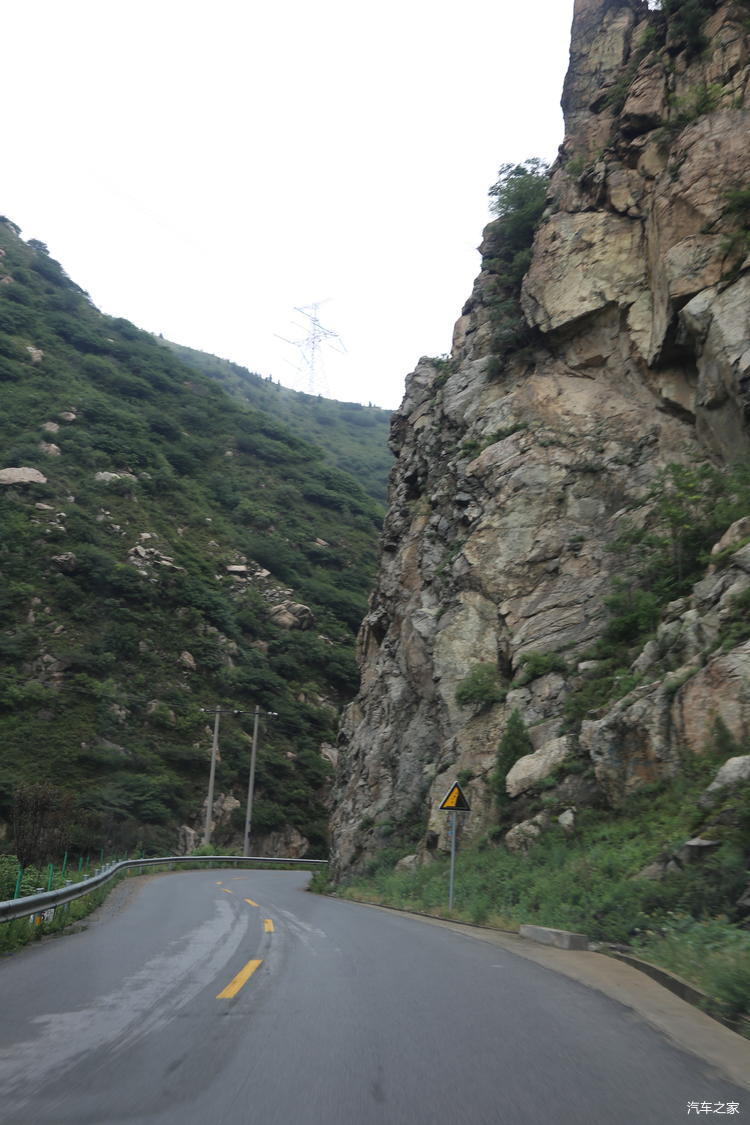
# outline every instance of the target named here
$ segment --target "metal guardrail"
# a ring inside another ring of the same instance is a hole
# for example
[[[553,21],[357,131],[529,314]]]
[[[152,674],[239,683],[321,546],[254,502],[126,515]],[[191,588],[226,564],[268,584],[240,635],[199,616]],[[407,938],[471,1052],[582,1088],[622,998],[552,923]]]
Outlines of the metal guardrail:
[[[95,890],[107,883],[119,873],[128,869],[171,864],[222,863],[234,865],[256,863],[301,866],[320,866],[328,864],[328,860],[235,856],[179,856],[128,860],[116,863],[98,872],[88,879],[46,892],[0,902],[0,922],[40,914],[49,909],[66,904]]]

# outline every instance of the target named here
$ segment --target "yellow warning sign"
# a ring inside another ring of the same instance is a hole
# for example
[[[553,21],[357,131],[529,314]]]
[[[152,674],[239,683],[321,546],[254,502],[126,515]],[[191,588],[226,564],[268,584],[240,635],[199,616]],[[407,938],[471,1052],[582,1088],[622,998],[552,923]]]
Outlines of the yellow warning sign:
[[[457,811],[470,811],[470,806],[460,786],[456,782],[451,788],[442,802],[439,807],[440,810]]]

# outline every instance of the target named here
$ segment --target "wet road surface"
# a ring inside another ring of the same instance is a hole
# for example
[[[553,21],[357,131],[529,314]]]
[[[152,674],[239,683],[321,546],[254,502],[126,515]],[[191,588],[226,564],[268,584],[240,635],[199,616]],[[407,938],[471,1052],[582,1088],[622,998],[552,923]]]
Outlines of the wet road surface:
[[[304,893],[309,876],[299,872],[213,870],[130,880],[118,887],[86,931],[38,944],[0,962],[0,1121],[7,1125],[191,1125],[199,1123],[285,1125],[426,1125],[438,1122],[574,1125],[666,1125],[698,1116],[689,1104],[716,1107],[739,1103],[738,1121],[750,1114],[750,1094],[707,1063],[672,1044],[631,1009],[580,983],[485,940],[405,916]]]

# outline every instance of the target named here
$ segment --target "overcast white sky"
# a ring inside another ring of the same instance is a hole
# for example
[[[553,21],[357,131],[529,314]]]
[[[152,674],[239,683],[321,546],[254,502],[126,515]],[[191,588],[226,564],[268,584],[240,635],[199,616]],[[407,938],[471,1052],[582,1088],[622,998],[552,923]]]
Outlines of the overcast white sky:
[[[320,303],[320,322],[338,334],[347,352],[326,354],[322,393],[394,408],[401,399],[404,378],[421,356],[448,352],[453,326],[480,266],[476,248],[488,217],[487,192],[501,164],[535,155],[552,159],[563,136],[559,100],[567,61],[573,0],[384,0],[369,6],[349,0],[36,0],[9,0],[3,10],[4,164],[0,210],[21,227],[24,238],[40,238],[101,310],[187,345],[228,358],[291,386],[307,389],[298,351],[276,337],[301,338],[295,307]]]

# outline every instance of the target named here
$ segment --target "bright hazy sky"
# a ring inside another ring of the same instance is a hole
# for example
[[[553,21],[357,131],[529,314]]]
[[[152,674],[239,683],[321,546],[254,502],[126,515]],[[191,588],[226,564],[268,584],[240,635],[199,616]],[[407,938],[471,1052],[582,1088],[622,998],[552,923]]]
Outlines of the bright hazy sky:
[[[71,0],[10,0],[3,10],[4,166],[0,210],[21,227],[23,238],[40,238],[99,308],[173,340],[229,359],[300,389],[308,389],[299,350],[276,337],[302,338],[305,321],[294,309],[319,303],[320,322],[337,333],[346,352],[324,349],[322,394],[394,408],[400,402],[404,378],[422,355],[444,354],[480,263],[476,250],[488,214],[487,192],[501,164],[535,155],[552,159],[563,136],[559,100],[567,61],[573,0],[382,0],[370,5],[344,0]]]

